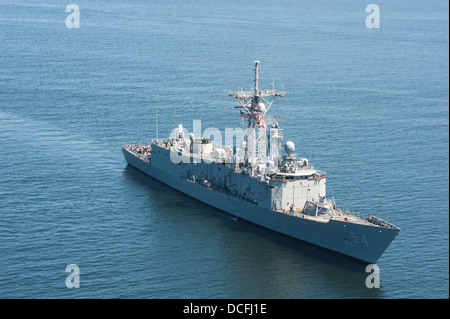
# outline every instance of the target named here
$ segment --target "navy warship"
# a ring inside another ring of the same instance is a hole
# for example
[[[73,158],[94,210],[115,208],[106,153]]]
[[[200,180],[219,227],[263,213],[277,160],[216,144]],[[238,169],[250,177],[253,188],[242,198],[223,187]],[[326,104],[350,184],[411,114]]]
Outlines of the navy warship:
[[[172,132],[170,137],[159,139],[158,137],[149,144],[123,144],[122,150],[128,164],[179,191],[229,214],[280,233],[368,263],[375,263],[399,233],[400,228],[380,218],[373,216],[364,217],[358,213],[353,213],[343,209],[336,205],[335,199],[326,197],[326,173],[315,169],[308,158],[298,157],[295,151],[295,145],[292,141],[282,142],[283,134],[276,117],[270,117],[267,113],[276,97],[283,97],[286,92],[275,90],[274,84],[269,90],[260,90],[258,86],[259,74],[259,61],[255,61],[254,78],[255,87],[247,92],[240,88],[228,94],[238,101],[239,116],[249,124],[240,134],[235,132],[236,145],[219,145],[207,138],[189,133],[180,123]],[[242,136],[242,142],[238,143],[238,136]]]

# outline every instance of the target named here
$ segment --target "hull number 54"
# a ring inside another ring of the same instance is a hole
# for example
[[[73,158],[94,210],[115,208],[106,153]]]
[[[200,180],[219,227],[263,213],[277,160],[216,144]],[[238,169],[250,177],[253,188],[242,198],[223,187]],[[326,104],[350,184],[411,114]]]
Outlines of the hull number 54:
[[[353,243],[359,245],[359,244],[363,244],[367,246],[368,248],[369,244],[367,240],[365,235],[363,234],[360,238],[356,232],[352,232],[350,233]]]

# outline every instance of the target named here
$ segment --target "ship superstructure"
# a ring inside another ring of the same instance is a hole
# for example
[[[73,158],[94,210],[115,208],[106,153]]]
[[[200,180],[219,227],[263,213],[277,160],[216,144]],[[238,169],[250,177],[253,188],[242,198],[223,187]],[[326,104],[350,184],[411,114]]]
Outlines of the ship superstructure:
[[[227,145],[215,145],[211,140],[187,132],[180,123],[170,138],[154,139],[150,145],[123,145],[122,149],[127,162],[132,166],[182,192],[230,214],[292,237],[338,252],[369,263],[375,263],[391,242],[399,234],[400,228],[371,215],[367,218],[340,209],[333,198],[326,198],[326,174],[314,168],[307,158],[296,157],[294,142],[289,141],[282,143],[283,137],[282,130],[275,118],[265,117],[275,98],[284,96],[285,92],[275,90],[274,86],[269,90],[259,90],[259,61],[255,61],[255,88],[247,92],[241,89],[228,94],[237,99],[240,116],[248,120],[248,125],[242,137],[242,142],[234,147]]]

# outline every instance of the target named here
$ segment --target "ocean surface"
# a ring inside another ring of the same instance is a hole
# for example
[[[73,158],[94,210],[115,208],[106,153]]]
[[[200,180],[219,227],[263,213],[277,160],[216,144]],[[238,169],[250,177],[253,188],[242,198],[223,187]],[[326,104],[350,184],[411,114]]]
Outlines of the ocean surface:
[[[380,14],[380,28],[368,28],[366,6],[373,2],[349,1],[180,1],[72,1],[79,6],[80,28],[67,28],[66,2],[36,0],[0,1],[0,298],[407,298],[449,298],[449,9],[447,1],[376,1]],[[194,120],[202,120],[202,130],[214,126],[222,131],[242,125],[229,90],[252,87],[254,60],[260,60],[260,88],[269,88],[273,80],[277,89],[285,88],[286,97],[276,100],[269,112],[290,118],[283,126],[285,139],[294,141],[298,155],[310,158],[316,168],[327,172],[328,193],[343,208],[388,220],[403,229],[378,261],[381,288],[366,288],[366,265],[234,218],[178,192],[128,166],[121,152],[121,143],[150,142],[156,135],[156,109],[158,109],[158,137],[168,136],[178,122],[191,131]],[[80,271],[80,289],[67,289],[68,264],[76,264]]]

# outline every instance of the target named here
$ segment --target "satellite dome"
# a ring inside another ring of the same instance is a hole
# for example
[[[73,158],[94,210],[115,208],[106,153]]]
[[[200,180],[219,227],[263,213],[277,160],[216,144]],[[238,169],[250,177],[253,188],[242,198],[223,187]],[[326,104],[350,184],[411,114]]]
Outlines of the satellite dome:
[[[295,149],[295,144],[291,141],[287,141],[284,148],[286,153],[289,154],[291,154]]]
[[[258,105],[258,110],[262,112],[265,112],[266,111],[266,107],[264,103],[260,102]]]

